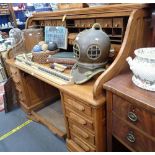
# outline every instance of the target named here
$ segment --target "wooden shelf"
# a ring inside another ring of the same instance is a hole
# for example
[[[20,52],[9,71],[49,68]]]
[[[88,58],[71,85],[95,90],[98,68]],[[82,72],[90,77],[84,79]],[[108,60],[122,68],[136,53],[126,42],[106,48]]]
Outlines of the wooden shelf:
[[[116,42],[121,43],[123,41],[121,40],[111,40],[110,38],[111,42]]]
[[[16,24],[19,26],[22,26],[26,24],[24,23],[20,24]]]
[[[2,16],[11,15],[8,13],[6,14],[0,14],[0,16]]]
[[[22,11],[26,11],[26,9],[14,10],[13,8],[14,12]]]
[[[115,37],[122,38],[124,36],[120,35],[108,35],[111,37]]]
[[[2,8],[1,6],[0,11],[0,16],[7,16],[5,15],[10,16],[11,16],[10,20],[11,18],[10,22],[15,24],[13,25],[16,27],[17,27],[16,18],[13,8],[13,7],[12,3],[4,3],[7,8]],[[4,30],[9,29],[11,28],[1,28],[0,30]]]
[[[13,27],[9,27],[5,28],[0,28],[0,30],[5,30],[15,28]]]

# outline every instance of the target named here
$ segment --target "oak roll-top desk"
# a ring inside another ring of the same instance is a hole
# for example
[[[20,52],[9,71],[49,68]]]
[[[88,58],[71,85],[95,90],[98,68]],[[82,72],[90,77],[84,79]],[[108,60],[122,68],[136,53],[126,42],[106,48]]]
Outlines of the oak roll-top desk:
[[[66,142],[69,151],[106,151],[106,127],[105,100],[105,96],[102,90],[102,84],[117,75],[120,71],[126,67],[125,59],[133,53],[134,49],[146,46],[147,40],[147,35],[149,28],[149,14],[147,5],[143,4],[119,4],[115,5],[101,6],[89,8],[61,11],[40,13],[36,13],[27,20],[26,28],[35,27],[39,25],[39,27],[50,26],[65,26],[68,30],[69,33],[68,38],[68,47],[72,49],[73,39],[69,36],[74,36],[81,31],[92,26],[96,22],[100,23],[105,32],[109,35],[111,41],[111,45],[115,52],[115,58],[111,65],[98,77],[96,77],[82,85],[60,85],[38,73],[32,73],[31,70],[27,70],[15,64],[13,59],[11,59],[11,50],[8,54],[8,58],[7,62],[9,65],[11,75],[15,83],[18,94],[18,98],[21,106],[27,113],[30,117],[44,124],[55,133],[60,136],[64,136],[67,131],[67,138]],[[53,100],[54,102],[57,98],[61,98],[62,107],[64,115],[66,131],[59,130],[37,114],[37,110],[45,107],[47,102]]]

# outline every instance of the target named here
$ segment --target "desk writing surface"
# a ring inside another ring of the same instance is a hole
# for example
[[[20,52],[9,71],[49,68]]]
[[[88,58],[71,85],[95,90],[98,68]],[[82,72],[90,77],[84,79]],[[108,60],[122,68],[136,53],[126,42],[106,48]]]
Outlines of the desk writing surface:
[[[55,83],[51,80],[44,77],[38,74],[34,74],[32,75],[31,71],[27,70],[25,70],[19,66],[18,66],[15,64],[13,59],[9,59],[5,62],[11,66],[13,66],[39,79],[42,81],[43,81],[59,89],[60,91],[65,92],[73,96],[77,96],[76,97],[85,101],[91,104],[93,105],[91,106],[98,106],[104,103],[105,101],[105,97],[100,97],[100,101],[94,100],[93,95],[93,88],[95,80],[96,79],[93,79],[85,83],[86,84],[78,85],[74,84],[70,85],[60,85]]]

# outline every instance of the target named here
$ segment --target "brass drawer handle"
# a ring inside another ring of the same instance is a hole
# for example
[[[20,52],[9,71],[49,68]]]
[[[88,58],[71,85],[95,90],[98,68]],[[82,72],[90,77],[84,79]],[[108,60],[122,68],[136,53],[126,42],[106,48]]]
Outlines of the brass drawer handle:
[[[76,115],[72,113],[70,113],[70,118],[74,119],[74,120],[83,125],[86,125],[87,123],[85,120]]]
[[[89,135],[83,131],[79,128],[74,125],[72,126],[73,128],[73,130],[84,138],[86,139],[89,138]]]
[[[137,140],[136,139],[132,131],[129,131],[129,132],[126,137],[129,142],[133,143]]]
[[[83,143],[79,140],[76,138],[74,138],[74,141],[87,152],[90,151],[90,148]]]
[[[138,118],[136,114],[132,112],[128,112],[128,119],[129,117],[130,121],[135,122],[139,119]]]

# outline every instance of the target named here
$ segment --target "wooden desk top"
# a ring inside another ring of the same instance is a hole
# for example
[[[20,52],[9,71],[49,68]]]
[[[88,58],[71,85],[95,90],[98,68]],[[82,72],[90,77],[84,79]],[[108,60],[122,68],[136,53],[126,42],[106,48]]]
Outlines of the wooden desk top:
[[[133,83],[131,77],[132,79],[132,73],[130,71],[119,74],[118,76],[107,82],[103,85],[103,88],[107,90],[111,91],[119,96],[120,96],[126,99],[131,102],[133,102],[140,106],[149,110],[152,110],[155,114],[155,92],[148,91],[140,88]]]
[[[35,77],[59,89],[60,91],[65,92],[73,96],[75,96],[79,99],[81,99],[87,102],[93,106],[100,106],[104,104],[105,102],[105,96],[100,96],[96,101],[93,97],[93,89],[95,80],[94,79],[89,81],[84,84],[80,85],[72,84],[74,85],[59,85],[55,83],[51,80],[44,77],[38,74],[34,74],[32,75],[31,71],[27,70],[25,70],[22,68],[21,68],[14,63],[14,60],[10,59],[7,59],[6,63],[17,68],[29,74],[30,74]]]

